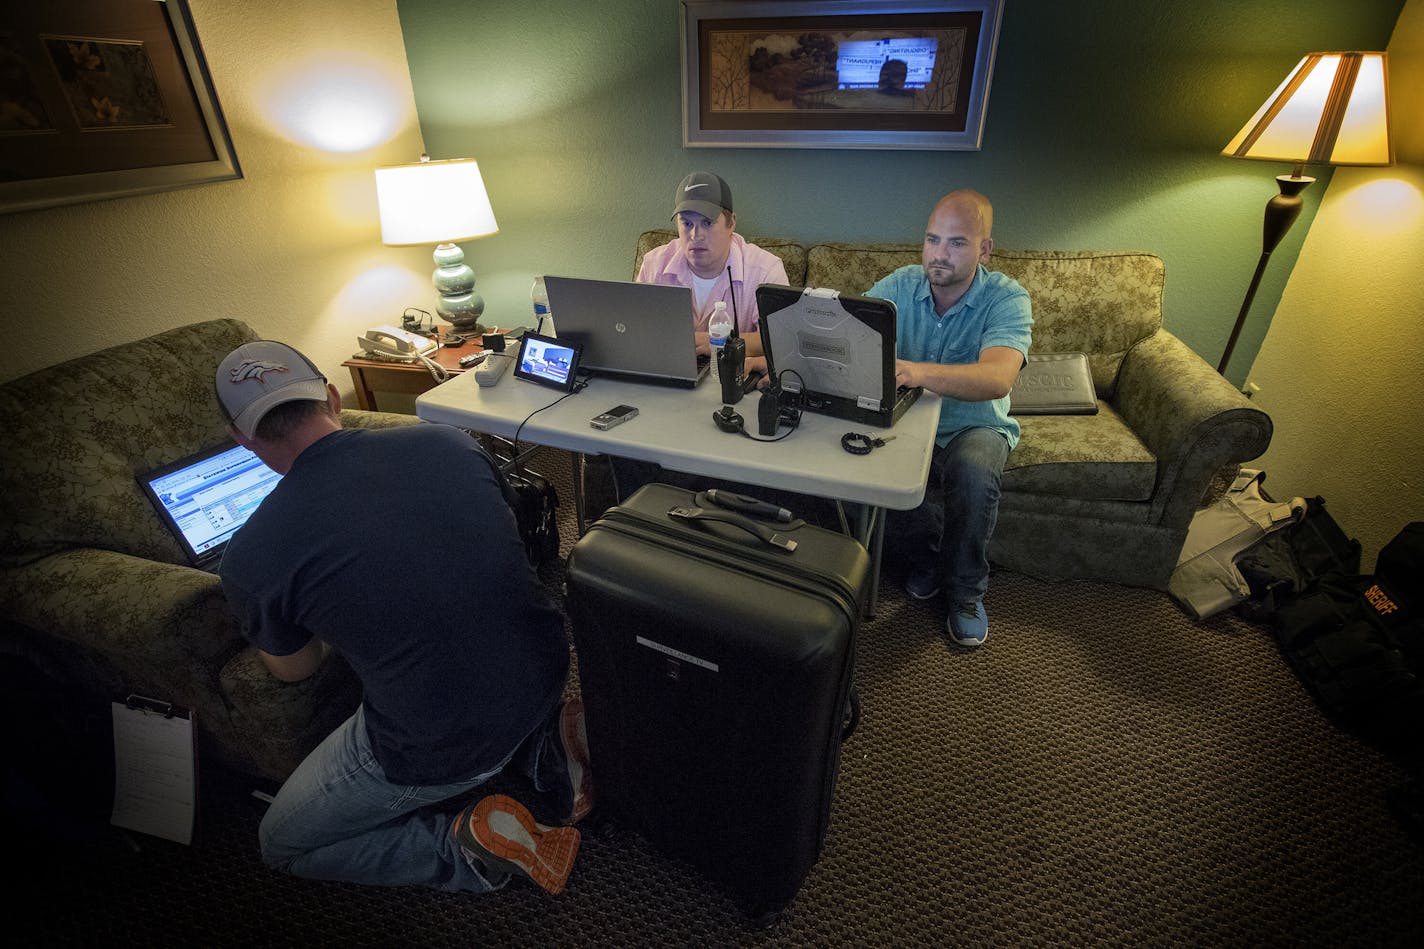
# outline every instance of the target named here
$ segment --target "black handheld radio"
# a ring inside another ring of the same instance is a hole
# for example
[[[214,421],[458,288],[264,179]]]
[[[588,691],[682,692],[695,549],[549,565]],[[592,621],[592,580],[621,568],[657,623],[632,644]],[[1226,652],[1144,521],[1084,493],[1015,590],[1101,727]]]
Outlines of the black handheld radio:
[[[738,319],[734,291],[732,294],[733,325],[728,338],[716,354],[718,374],[722,392],[722,400],[725,405],[733,405],[741,400],[743,393],[745,358],[745,341],[740,337],[738,329]],[[731,269],[729,264],[727,271],[730,292],[732,290]]]

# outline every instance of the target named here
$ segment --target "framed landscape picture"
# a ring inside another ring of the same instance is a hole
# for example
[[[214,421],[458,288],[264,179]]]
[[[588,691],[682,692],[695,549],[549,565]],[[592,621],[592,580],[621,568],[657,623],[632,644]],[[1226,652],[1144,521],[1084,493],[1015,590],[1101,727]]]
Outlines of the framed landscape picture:
[[[13,212],[158,191],[242,177],[185,0],[47,0],[43,2],[7,4],[0,16],[0,211]]]
[[[685,146],[839,148],[979,149],[1004,0],[942,0],[938,2],[896,2],[892,0],[840,0],[836,2],[801,2],[797,0],[683,0],[682,47]]]

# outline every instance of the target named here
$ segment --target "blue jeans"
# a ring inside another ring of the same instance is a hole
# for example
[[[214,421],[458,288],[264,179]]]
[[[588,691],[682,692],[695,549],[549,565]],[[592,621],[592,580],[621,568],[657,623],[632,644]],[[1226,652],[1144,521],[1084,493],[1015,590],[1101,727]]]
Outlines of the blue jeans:
[[[911,512],[889,512],[891,529],[924,545],[936,546],[948,599],[952,603],[982,598],[987,593],[990,569],[986,551],[996,525],[1003,468],[1009,452],[1008,440],[996,430],[974,427],[959,432],[947,445],[934,448],[924,502]]]
[[[494,770],[453,783],[435,786],[404,786],[388,781],[369,744],[362,706],[305,758],[281,788],[258,828],[262,856],[267,865],[307,878],[384,885],[420,884],[448,891],[482,892],[500,888],[508,877],[486,878],[465,860],[451,830],[459,810],[437,806],[482,785],[498,774],[519,749],[515,749]],[[545,723],[531,738],[536,743],[557,733]],[[537,753],[527,755],[532,763],[543,757]],[[557,723],[558,707],[551,718]]]

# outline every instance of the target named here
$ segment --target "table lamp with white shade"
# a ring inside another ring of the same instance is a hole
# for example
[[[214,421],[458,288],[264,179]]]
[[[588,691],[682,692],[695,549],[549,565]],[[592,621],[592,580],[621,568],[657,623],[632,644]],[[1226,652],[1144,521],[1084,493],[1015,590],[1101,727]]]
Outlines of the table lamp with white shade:
[[[475,276],[457,242],[495,234],[499,229],[476,161],[468,159],[432,160],[424,154],[420,162],[376,168],[375,172],[382,241],[389,246],[437,245],[433,255],[435,266],[433,282],[440,294],[436,312],[452,326],[454,334],[461,337],[477,336],[485,332],[480,322],[486,304],[475,288]]]

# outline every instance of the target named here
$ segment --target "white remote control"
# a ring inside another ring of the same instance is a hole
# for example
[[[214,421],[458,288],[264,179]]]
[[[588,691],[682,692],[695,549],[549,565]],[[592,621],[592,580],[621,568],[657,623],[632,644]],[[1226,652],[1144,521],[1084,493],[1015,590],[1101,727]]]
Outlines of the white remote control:
[[[478,385],[483,387],[495,385],[513,362],[514,357],[511,353],[489,351],[474,371],[475,378]]]

